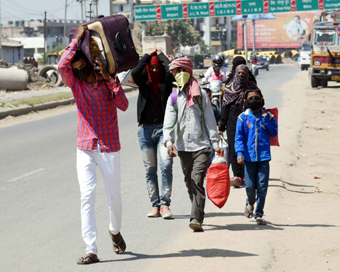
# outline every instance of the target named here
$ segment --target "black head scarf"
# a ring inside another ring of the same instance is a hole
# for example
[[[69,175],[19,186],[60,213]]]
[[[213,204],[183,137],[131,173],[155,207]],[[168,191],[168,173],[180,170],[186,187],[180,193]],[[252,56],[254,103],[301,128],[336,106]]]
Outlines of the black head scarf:
[[[244,92],[248,89],[249,85],[249,78],[250,72],[247,66],[243,64],[236,66],[235,73],[235,75],[232,81],[229,82],[226,86],[224,90],[223,101],[223,106],[233,103],[241,108],[243,108],[243,106]],[[242,74],[236,73],[240,70],[244,70],[245,74]]]
[[[235,74],[236,67],[242,64],[246,65],[246,61],[242,56],[238,56],[233,59],[233,65],[231,73],[228,77],[226,81],[225,82],[226,85],[234,78]],[[257,82],[255,78],[251,72],[249,72],[249,81],[251,81],[257,84]]]

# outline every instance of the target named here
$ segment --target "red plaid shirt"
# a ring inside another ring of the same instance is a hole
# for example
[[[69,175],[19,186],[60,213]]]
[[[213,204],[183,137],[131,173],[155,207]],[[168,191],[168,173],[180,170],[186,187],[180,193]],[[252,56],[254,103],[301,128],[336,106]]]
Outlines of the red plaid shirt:
[[[73,39],[63,54],[58,64],[58,68],[64,83],[72,90],[78,110],[78,131],[77,148],[87,150],[97,150],[98,141],[102,152],[116,152],[120,150],[119,133],[117,115],[117,107],[125,112],[129,104],[124,92],[121,87],[120,83],[116,83],[113,78],[108,82],[100,75],[96,73],[97,82],[93,88],[87,83],[74,77],[70,66],[77,49],[77,41]]]

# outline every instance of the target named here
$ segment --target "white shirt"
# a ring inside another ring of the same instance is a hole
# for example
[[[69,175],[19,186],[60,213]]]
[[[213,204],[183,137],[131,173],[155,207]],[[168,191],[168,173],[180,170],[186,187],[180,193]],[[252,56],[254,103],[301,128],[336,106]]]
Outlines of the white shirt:
[[[214,73],[213,68],[214,67],[210,67],[206,72],[203,79],[202,78],[202,83],[210,82],[213,74]],[[222,75],[222,81],[228,80],[227,79],[230,73],[229,69],[226,67],[222,66],[221,68],[220,66],[220,72]]]

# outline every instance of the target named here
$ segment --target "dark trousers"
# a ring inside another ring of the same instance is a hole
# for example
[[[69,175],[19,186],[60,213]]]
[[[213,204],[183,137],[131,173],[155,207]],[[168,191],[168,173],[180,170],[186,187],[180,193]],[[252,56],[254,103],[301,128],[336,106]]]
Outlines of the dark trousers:
[[[255,201],[257,202],[255,213],[255,218],[262,217],[264,213],[263,211],[268,188],[269,176],[270,167],[269,166],[269,161],[253,162],[249,162],[245,161],[245,185],[247,196],[247,201],[250,205],[254,205]]]
[[[231,163],[234,176],[243,178],[244,176],[244,166],[237,163],[237,155],[235,149],[235,145],[236,125],[238,117],[242,112],[241,108],[236,107],[232,107],[234,108],[230,109],[227,121],[227,128],[228,150],[228,155],[229,163]]]
[[[184,176],[185,183],[188,190],[189,195],[192,205],[190,220],[197,219],[201,223],[203,223],[204,216],[205,198],[204,180],[208,163],[209,157],[211,153],[211,148],[205,148],[195,152],[178,151],[178,155],[180,159],[182,169]]]

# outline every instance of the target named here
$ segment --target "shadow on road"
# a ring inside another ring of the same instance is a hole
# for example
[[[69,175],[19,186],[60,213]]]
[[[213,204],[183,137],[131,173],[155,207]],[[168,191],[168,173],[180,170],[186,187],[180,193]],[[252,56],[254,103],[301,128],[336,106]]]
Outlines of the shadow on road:
[[[293,190],[287,188],[286,185],[288,185],[294,187],[301,187],[306,188],[304,187],[312,188],[315,186],[309,185],[296,184],[284,181],[280,179],[271,179],[268,181],[275,181],[282,182],[282,185],[276,185],[270,184],[269,187],[276,187],[284,189],[290,192],[304,194],[313,194],[316,192],[309,192]]]
[[[258,256],[257,254],[228,250],[213,248],[211,249],[199,249],[183,250],[176,253],[163,254],[163,255],[159,254],[153,255],[144,254],[131,252],[127,252],[123,255],[131,255],[132,257],[131,258],[121,259],[116,259],[113,261],[117,262],[137,260],[154,259],[158,259],[162,258],[166,259],[169,258],[184,257],[182,258],[189,257],[201,257],[205,258],[224,257],[224,258],[229,257],[243,257]]]
[[[279,181],[285,184],[287,184],[291,186],[300,187],[315,187],[312,185],[308,185],[296,184],[284,181],[280,179],[275,179],[275,178],[273,179],[269,179],[269,181]]]
[[[317,227],[340,227],[335,225],[311,224],[295,224],[297,225],[291,224],[274,224],[269,221],[266,221],[267,225],[258,226],[254,221],[254,224],[238,224],[220,225],[222,226],[216,225],[204,224],[204,227],[211,227],[209,228],[204,228],[204,231],[211,231],[222,230],[237,231],[266,230],[284,230],[284,228],[289,227],[304,227],[308,228]]]
[[[283,228],[273,227],[275,226],[269,225],[260,226],[255,223],[253,224],[233,224],[218,226],[220,225],[214,225],[204,224],[205,227],[212,227],[210,228],[204,228],[205,231],[227,230],[234,231],[242,231],[261,230],[283,230]]]
[[[217,217],[221,217],[238,216],[244,216],[244,213],[233,212],[221,213],[223,212],[220,212],[216,213],[206,213],[204,217],[207,218]],[[177,219],[189,219],[190,217],[190,215],[174,215],[174,218]]]

